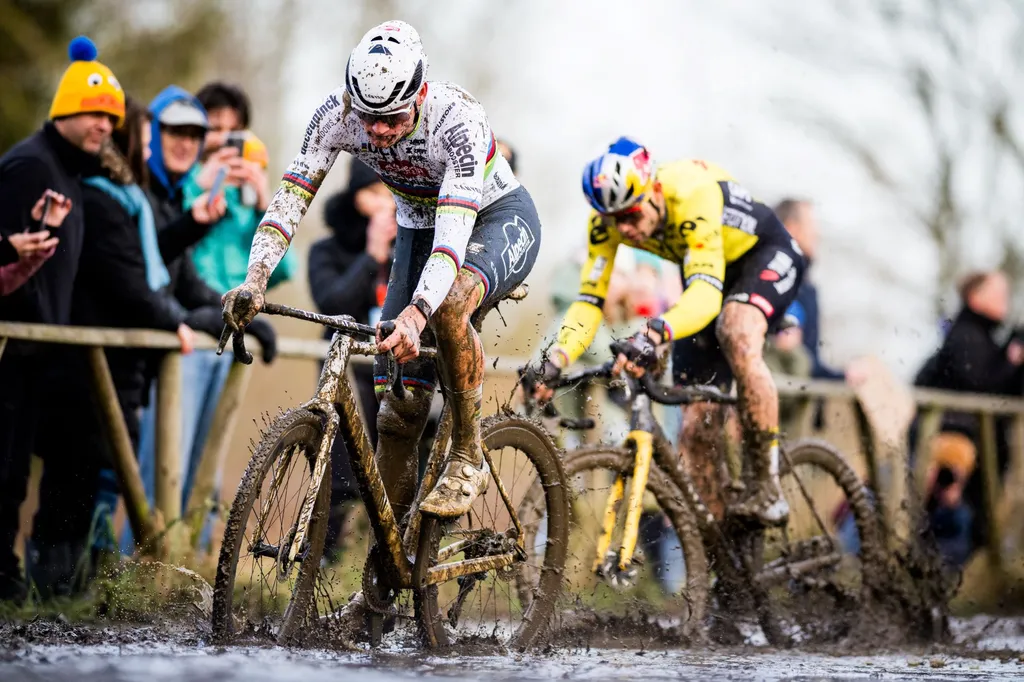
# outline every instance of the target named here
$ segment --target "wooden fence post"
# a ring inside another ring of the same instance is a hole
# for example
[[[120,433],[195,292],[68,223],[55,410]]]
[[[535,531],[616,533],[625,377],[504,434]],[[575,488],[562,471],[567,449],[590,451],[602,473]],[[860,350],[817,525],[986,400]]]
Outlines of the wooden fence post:
[[[796,430],[788,439],[794,440],[811,434],[814,429],[813,425],[814,413],[817,404],[817,400],[811,395],[805,392],[797,398],[797,407],[794,415],[791,421]]]
[[[918,500],[924,500],[926,494],[927,472],[931,457],[931,445],[933,440],[940,432],[944,410],[940,407],[930,406],[920,411],[917,426],[917,437],[914,472],[915,480],[915,489]]]
[[[155,553],[156,548],[154,544],[158,532],[153,523],[135,455],[105,354],[101,347],[92,347],[88,350],[96,394],[103,417],[104,426],[112,447],[114,459],[113,464],[125,503],[127,515],[137,545],[143,553]]]
[[[237,362],[233,362],[213,416],[209,432],[196,473],[193,487],[188,500],[186,516],[190,528],[192,547],[197,550],[203,524],[207,516],[207,509],[215,483],[216,474],[220,469],[227,454],[239,412],[251,374],[251,367]]]
[[[1002,528],[998,514],[998,503],[1001,486],[999,478],[995,418],[993,412],[981,411],[980,416],[981,472],[983,484],[983,498],[987,517],[988,533],[987,541],[991,563],[998,577],[1002,580],[1004,567],[1002,552]]]
[[[1002,488],[1003,492],[999,504],[999,518],[1003,534],[1002,545],[1004,559],[1020,557],[1021,543],[1024,538],[1024,489],[1024,412],[1013,413],[1010,438],[1010,457]]]
[[[165,547],[172,556],[178,555],[183,548],[183,533],[187,531],[180,522],[182,517],[181,510],[182,485],[181,474],[181,432],[182,428],[181,407],[181,353],[169,352],[163,357],[158,382],[157,395],[156,446],[156,468],[155,503],[163,517],[163,521],[167,529]]]

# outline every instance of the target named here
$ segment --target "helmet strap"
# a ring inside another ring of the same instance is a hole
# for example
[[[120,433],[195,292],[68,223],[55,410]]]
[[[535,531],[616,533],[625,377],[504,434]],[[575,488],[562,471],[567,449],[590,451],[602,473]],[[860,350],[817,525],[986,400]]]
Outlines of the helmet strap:
[[[664,204],[660,207],[653,201],[653,195],[646,200],[656,211],[659,217],[658,223],[653,235],[653,237],[661,237],[664,235],[667,224],[667,204]]]

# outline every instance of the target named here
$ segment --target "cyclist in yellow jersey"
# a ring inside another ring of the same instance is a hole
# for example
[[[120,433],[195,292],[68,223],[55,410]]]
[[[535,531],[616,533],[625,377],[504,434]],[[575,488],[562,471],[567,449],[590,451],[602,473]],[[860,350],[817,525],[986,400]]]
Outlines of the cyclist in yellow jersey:
[[[785,310],[795,298],[805,267],[804,256],[771,209],[756,200],[724,169],[706,161],[691,159],[656,165],[645,147],[623,136],[584,169],[583,192],[595,210],[589,221],[589,256],[582,270],[579,296],[566,313],[556,344],[546,352],[543,366],[534,371],[541,382],[552,380],[587,349],[601,323],[603,303],[620,243],[650,252],[681,266],[685,289],[678,301],[661,316],[650,319],[626,344],[627,351],[617,357],[618,367],[639,375],[668,343],[672,343],[674,382],[693,384],[713,384],[727,390],[737,381],[745,450],[752,458],[758,484],[729,513],[755,518],[769,525],[785,524],[789,510],[778,484],[778,392],[762,355],[766,335],[782,320]],[[706,412],[718,408],[704,404],[685,408],[683,445],[700,437],[699,430],[712,422]],[[535,394],[542,400],[551,396],[542,383]]]

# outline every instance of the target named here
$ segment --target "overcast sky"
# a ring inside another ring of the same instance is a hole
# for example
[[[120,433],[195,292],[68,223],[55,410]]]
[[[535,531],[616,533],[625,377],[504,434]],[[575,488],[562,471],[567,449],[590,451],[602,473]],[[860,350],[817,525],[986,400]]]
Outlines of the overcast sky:
[[[418,28],[430,61],[429,77],[462,83],[485,104],[495,134],[512,140],[519,152],[520,178],[537,202],[544,226],[543,253],[529,281],[541,293],[548,273],[584,242],[587,205],[578,187],[583,163],[624,133],[644,142],[659,160],[702,156],[726,167],[761,200],[771,204],[788,193],[810,198],[818,205],[823,238],[813,276],[820,290],[825,356],[837,364],[863,353],[878,354],[898,375],[909,378],[938,340],[933,307],[936,254],[904,205],[882,189],[811,120],[825,116],[872,143],[908,196],[928,197],[931,148],[921,117],[891,68],[906,48],[862,12],[846,17],[835,10],[836,3],[789,0],[672,0],[560,2],[510,0],[504,3],[446,0],[426,3],[396,0],[397,15]],[[285,126],[278,136],[288,157],[299,145],[309,114],[326,92],[341,84],[348,52],[365,29],[388,16],[359,14],[358,3],[299,2],[304,11],[287,67],[287,91],[281,99]],[[1002,44],[1017,17],[997,13],[981,28],[991,39],[977,45],[976,52],[1000,68]],[[981,233],[964,265],[989,265],[996,256],[993,241]],[[984,214],[988,187],[980,180],[967,178],[973,220]],[[1017,213],[1019,178],[1005,184],[1001,201]],[[341,165],[327,187],[340,185],[345,175]]]

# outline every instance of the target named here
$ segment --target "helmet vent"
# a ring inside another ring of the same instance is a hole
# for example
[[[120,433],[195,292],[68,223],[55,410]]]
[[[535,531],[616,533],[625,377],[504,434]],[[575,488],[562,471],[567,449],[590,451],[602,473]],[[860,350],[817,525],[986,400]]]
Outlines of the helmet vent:
[[[422,83],[423,75],[423,63],[421,59],[417,65],[412,78],[409,83],[408,87],[402,95],[400,99],[405,100],[413,96]]]

